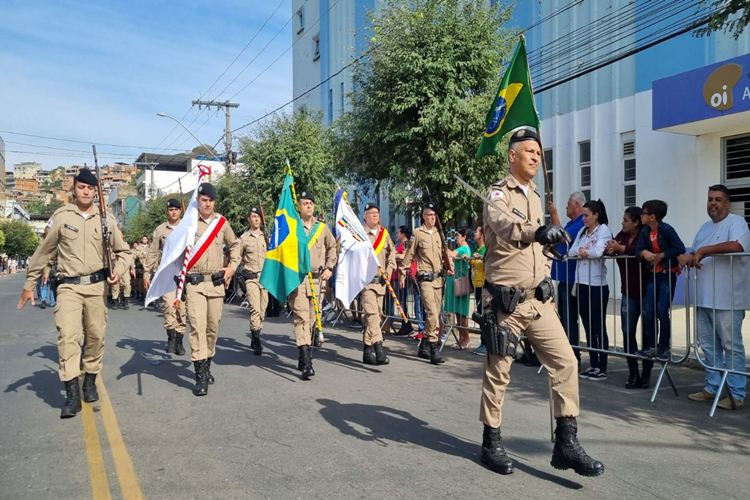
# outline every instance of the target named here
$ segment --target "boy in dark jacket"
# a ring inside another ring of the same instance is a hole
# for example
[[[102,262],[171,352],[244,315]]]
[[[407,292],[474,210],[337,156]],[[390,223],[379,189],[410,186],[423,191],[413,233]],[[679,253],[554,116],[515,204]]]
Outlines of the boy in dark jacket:
[[[636,255],[649,265],[651,272],[647,281],[645,302],[643,308],[643,350],[636,353],[642,356],[667,360],[670,355],[670,336],[671,332],[670,309],[674,293],[679,266],[677,257],[685,252],[685,247],[673,227],[662,221],[667,213],[667,204],[661,200],[649,200],[642,204],[641,219],[644,227],[641,231],[636,248]],[[658,344],[656,344],[656,332],[657,318],[659,327]],[[644,363],[644,372],[646,372],[646,363]]]

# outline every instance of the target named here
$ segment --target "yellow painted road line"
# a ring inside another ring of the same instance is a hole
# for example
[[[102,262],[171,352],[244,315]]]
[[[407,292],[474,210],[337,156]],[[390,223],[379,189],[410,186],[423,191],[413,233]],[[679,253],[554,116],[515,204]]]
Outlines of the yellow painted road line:
[[[135,472],[131,458],[128,453],[110,400],[100,376],[95,383],[97,383],[101,406],[101,413],[106,434],[109,442],[113,460],[119,481],[121,494],[123,498],[130,500],[142,500],[143,496],[138,478]]]
[[[84,403],[82,409],[81,415],[82,419],[84,439],[86,450],[90,476],[92,496],[93,500],[110,500],[111,498],[100,441],[97,429],[92,405]]]

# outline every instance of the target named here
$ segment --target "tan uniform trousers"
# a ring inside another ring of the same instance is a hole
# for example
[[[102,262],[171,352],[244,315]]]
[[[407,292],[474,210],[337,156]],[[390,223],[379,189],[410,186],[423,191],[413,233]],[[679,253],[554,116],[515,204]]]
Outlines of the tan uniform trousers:
[[[435,343],[439,342],[440,332],[440,316],[443,300],[443,279],[439,277],[436,281],[428,282],[423,281],[419,283],[422,302],[425,314],[424,328],[424,334],[430,343]]]
[[[163,306],[164,324],[165,330],[173,330],[180,334],[184,334],[185,331],[186,307],[184,302],[180,301],[177,307],[174,306],[174,301],[176,297],[176,289],[162,296],[164,302]]]
[[[129,272],[125,272],[120,278],[119,283],[111,288],[111,292],[113,300],[117,300],[119,298],[121,289],[125,298],[129,298],[131,295],[131,276]]]
[[[260,284],[257,278],[252,280],[245,280],[246,295],[249,306],[249,321],[251,331],[259,331],[262,329],[266,311],[268,304],[268,293]]]
[[[519,304],[516,309],[510,316],[498,312],[497,319],[498,323],[502,322],[517,334],[525,334],[532,345],[539,360],[547,370],[551,382],[554,417],[577,417],[579,413],[579,393],[577,367],[577,361],[557,315],[555,303],[551,300],[545,303],[532,299]],[[502,422],[501,410],[507,386],[510,380],[509,372],[513,358],[509,356],[503,357],[488,354],[486,358],[481,402],[480,419],[483,423],[493,428],[500,427]],[[489,294],[485,291],[483,295],[483,304],[489,308]]]
[[[81,365],[86,373],[98,374],[102,368],[105,332],[107,320],[107,310],[105,300],[105,283],[101,282],[96,284],[84,285],[61,284],[58,288],[55,310],[55,321],[58,334],[59,376],[61,381],[69,381],[81,375]]]
[[[289,302],[294,314],[294,330],[296,346],[307,346],[311,345],[313,327],[316,323],[316,316],[312,296],[305,293],[300,293],[300,286],[289,296]],[[316,280],[316,290],[318,298],[318,306],[322,305],[322,300],[325,294],[325,287],[320,285],[320,280]]]
[[[200,283],[196,285],[186,284],[187,290],[186,305],[187,315],[191,328],[189,340],[191,348],[191,361],[197,361],[215,357],[215,347],[218,335],[219,325],[223,308],[223,286],[215,287],[210,281]],[[221,288],[221,296],[217,293]]]
[[[383,342],[383,337],[381,327],[381,322],[383,314],[383,300],[384,294],[379,294],[375,288],[367,286],[361,293],[360,297],[362,310],[364,314],[364,324],[365,328],[363,341],[366,346],[371,346],[377,342]]]

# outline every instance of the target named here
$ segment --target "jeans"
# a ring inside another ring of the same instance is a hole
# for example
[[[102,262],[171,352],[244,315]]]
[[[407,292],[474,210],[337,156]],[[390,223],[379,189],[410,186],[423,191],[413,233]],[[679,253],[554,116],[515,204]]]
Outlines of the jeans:
[[[413,293],[414,301],[414,316],[416,319],[418,324],[418,328],[420,331],[424,330],[424,316],[419,288],[415,283],[411,287]]]
[[[559,316],[564,330],[569,340],[571,346],[574,346],[575,355],[580,360],[580,353],[576,348],[580,342],[578,317],[579,313],[578,300],[576,296],[571,295],[571,291],[574,283],[558,282],[557,287],[557,307]]]
[[[50,283],[48,280],[47,283],[41,286],[40,293],[41,300],[51,306],[55,306],[55,299],[53,290],[51,288]]]
[[[745,371],[745,353],[741,330],[742,323],[745,314],[745,310],[717,310],[697,306],[696,321],[697,336],[702,350],[705,356],[705,365],[739,371]],[[727,379],[727,384],[732,395],[735,399],[744,400],[746,391],[746,376],[729,373]],[[705,391],[714,394],[718,392],[722,374],[718,371],[707,369],[706,376]]]
[[[632,354],[638,351],[637,332],[637,326],[640,315],[641,317],[642,298],[630,298],[624,295],[621,297],[621,317],[623,337],[625,352]],[[628,366],[632,368],[637,367],[637,359],[628,357],[627,360]]]
[[[671,326],[670,309],[675,289],[677,277],[675,273],[657,273],[648,277],[645,300],[643,306],[643,349],[655,348],[656,341],[657,319],[659,325],[658,346],[661,350],[670,348]]]
[[[586,338],[589,348],[606,350],[610,349],[606,325],[605,314],[609,296],[608,286],[589,286],[578,283],[577,292],[581,318],[586,334]],[[608,354],[589,350],[591,368],[597,368],[602,372],[607,373]]]

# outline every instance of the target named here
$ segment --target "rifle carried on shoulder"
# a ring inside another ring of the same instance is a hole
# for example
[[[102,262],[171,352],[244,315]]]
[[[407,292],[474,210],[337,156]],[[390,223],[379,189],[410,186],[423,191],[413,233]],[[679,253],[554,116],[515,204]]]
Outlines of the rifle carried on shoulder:
[[[106,203],[104,199],[104,194],[102,184],[100,168],[98,162],[97,154],[95,145],[92,146],[95,164],[95,168],[97,179],[97,187],[98,201],[100,216],[105,267],[109,278],[113,278],[113,270],[112,257],[110,245],[110,232],[107,219]]]

